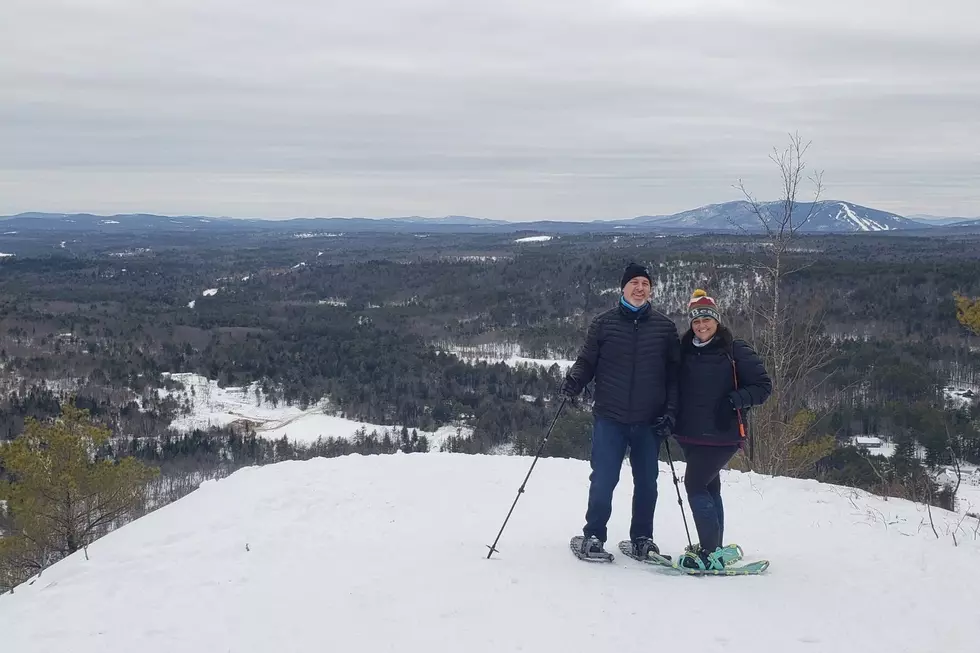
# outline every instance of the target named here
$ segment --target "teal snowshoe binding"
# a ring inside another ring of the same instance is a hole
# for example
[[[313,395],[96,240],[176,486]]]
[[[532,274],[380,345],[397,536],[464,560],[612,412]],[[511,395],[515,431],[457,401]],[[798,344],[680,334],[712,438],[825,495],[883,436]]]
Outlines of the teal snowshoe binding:
[[[722,571],[726,568],[722,559],[719,555],[720,549],[710,553],[706,552],[698,546],[696,550],[686,550],[679,557],[677,563],[680,567],[702,571]],[[691,549],[695,547],[688,547]]]

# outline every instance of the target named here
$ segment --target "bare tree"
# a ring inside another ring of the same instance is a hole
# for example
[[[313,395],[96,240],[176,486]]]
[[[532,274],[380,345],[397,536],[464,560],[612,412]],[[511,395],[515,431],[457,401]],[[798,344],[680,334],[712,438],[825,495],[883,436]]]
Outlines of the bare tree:
[[[821,411],[810,402],[814,392],[828,377],[818,373],[831,360],[831,350],[823,336],[823,316],[821,307],[815,304],[803,305],[786,301],[783,290],[787,278],[812,264],[812,258],[800,256],[796,244],[801,232],[817,212],[822,191],[822,171],[807,176],[805,157],[810,146],[795,133],[784,150],[774,149],[769,158],[777,165],[780,174],[782,195],[777,201],[761,202],[750,193],[741,179],[737,185],[749,204],[751,212],[762,227],[761,247],[752,256],[751,265],[762,282],[751,305],[747,307],[750,335],[772,379],[772,395],[765,405],[752,410],[749,466],[765,473],[797,476],[805,473],[833,449],[833,438],[829,436],[816,438],[813,431]],[[808,179],[813,185],[812,199],[803,202],[799,199],[803,185]],[[741,232],[749,233],[743,226],[731,221]]]

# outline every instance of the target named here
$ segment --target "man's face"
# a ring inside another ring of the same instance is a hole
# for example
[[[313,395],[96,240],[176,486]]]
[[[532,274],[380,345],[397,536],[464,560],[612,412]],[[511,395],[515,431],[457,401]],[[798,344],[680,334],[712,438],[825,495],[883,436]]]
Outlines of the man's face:
[[[650,283],[646,277],[638,276],[630,280],[623,289],[624,296],[627,301],[635,307],[639,307],[649,300],[651,293],[651,288]]]

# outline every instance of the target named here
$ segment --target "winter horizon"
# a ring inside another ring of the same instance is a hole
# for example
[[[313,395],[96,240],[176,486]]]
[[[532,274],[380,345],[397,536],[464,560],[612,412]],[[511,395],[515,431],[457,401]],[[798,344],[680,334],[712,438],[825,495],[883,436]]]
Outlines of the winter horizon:
[[[479,7],[439,0],[404,3],[373,0],[353,6],[292,0],[281,7],[221,0],[140,5],[111,0],[85,6],[63,0],[13,1],[0,34],[0,85],[8,91],[0,123],[0,216],[28,212],[234,216],[274,220],[306,216],[373,217],[461,215],[508,221],[558,220],[576,222],[668,214],[739,199],[739,179],[759,199],[779,198],[779,173],[768,156],[794,132],[810,143],[807,172],[824,171],[825,195],[905,216],[980,216],[978,137],[980,133],[980,73],[967,62],[980,60],[980,9],[965,0],[848,3],[835,0],[816,6],[792,6],[768,0],[643,3],[633,0],[518,3],[511,0]]]

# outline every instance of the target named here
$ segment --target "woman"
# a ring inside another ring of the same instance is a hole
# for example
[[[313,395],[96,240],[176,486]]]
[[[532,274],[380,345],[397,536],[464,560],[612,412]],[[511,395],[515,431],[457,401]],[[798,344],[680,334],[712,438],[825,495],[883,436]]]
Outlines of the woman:
[[[747,343],[735,337],[721,322],[721,316],[714,300],[699,288],[693,294],[688,307],[690,328],[681,339],[681,356],[679,380],[679,408],[677,422],[673,431],[684,452],[687,463],[684,482],[700,542],[683,553],[677,562],[682,566],[701,569],[722,569],[724,565],[741,557],[740,549],[732,544],[722,548],[724,517],[719,473],[743,445],[745,436],[744,421],[746,410],[767,400],[771,392],[771,382],[761,359]]]

